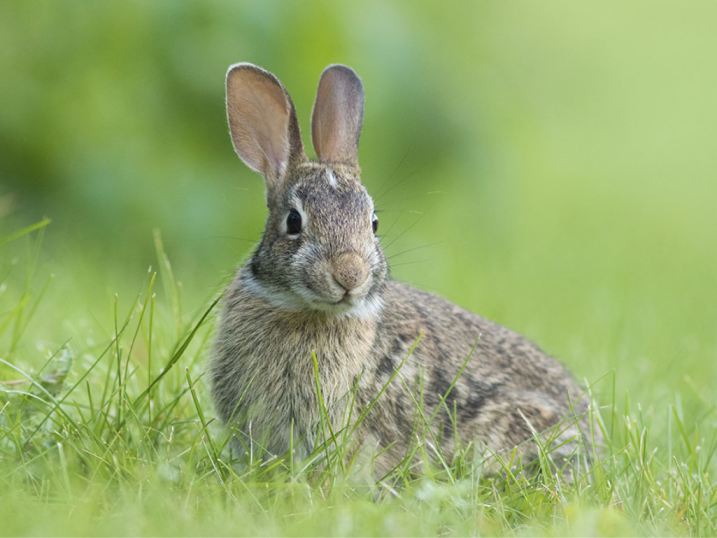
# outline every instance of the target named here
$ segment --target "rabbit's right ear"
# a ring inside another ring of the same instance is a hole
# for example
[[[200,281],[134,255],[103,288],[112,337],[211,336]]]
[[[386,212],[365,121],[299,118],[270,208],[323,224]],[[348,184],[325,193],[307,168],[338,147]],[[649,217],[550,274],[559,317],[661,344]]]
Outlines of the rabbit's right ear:
[[[358,165],[358,148],[363,118],[364,94],[362,83],[357,74],[346,65],[334,64],[327,67],[321,75],[312,115],[312,141],[317,155],[322,162],[333,162]]]
[[[268,198],[281,187],[284,175],[289,164],[306,159],[297,118],[293,103],[288,93],[278,79],[270,73],[254,65],[247,63],[240,63],[231,66],[228,71],[226,81],[227,114],[231,136],[234,148],[246,165],[263,175],[266,182]]]

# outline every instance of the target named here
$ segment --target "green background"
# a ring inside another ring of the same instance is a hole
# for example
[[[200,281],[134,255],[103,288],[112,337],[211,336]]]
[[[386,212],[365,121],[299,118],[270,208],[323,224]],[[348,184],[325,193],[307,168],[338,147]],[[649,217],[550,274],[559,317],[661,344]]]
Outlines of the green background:
[[[229,142],[224,111],[223,77],[230,63],[249,60],[281,78],[295,101],[307,146],[311,106],[320,72],[330,62],[351,65],[364,80],[366,106],[360,156],[364,181],[381,209],[381,230],[394,275],[528,335],[590,382],[614,371],[619,401],[628,390],[648,414],[661,412],[678,397],[694,419],[714,411],[717,376],[717,69],[717,3],[438,2],[153,2],[5,2],[0,8],[0,236],[47,216],[52,219],[43,244],[35,288],[51,273],[54,278],[18,352],[30,364],[43,346],[53,349],[72,336],[86,340],[89,326],[109,327],[114,293],[129,304],[156,258],[152,230],[159,229],[182,290],[187,321],[216,293],[261,235],[265,213],[262,180],[239,161]],[[0,250],[0,313],[22,292],[23,272],[14,269],[24,250],[14,245]],[[602,398],[612,398],[612,376],[597,386]]]

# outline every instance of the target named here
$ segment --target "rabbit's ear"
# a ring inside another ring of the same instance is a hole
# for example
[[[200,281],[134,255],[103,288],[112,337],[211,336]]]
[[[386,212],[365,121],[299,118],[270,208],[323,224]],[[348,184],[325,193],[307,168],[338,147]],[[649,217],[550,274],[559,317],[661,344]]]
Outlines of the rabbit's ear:
[[[364,98],[363,87],[360,79],[352,69],[346,66],[337,64],[327,67],[321,75],[312,115],[312,139],[315,151],[322,162],[334,162],[358,165],[358,148],[363,116]]]
[[[234,148],[246,165],[264,176],[269,194],[276,191],[280,186],[288,165],[293,162],[305,159],[297,117],[292,100],[280,81],[272,74],[254,65],[247,63],[239,63],[230,67],[226,78],[227,112],[230,131]]]

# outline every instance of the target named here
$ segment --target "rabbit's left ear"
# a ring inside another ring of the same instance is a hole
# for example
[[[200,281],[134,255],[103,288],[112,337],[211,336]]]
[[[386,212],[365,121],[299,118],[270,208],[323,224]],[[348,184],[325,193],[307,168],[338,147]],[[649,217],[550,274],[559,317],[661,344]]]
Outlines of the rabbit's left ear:
[[[363,116],[364,98],[363,87],[360,79],[352,69],[346,66],[336,64],[326,68],[321,75],[312,115],[312,141],[320,162],[333,162],[354,165],[358,165],[358,148]]]

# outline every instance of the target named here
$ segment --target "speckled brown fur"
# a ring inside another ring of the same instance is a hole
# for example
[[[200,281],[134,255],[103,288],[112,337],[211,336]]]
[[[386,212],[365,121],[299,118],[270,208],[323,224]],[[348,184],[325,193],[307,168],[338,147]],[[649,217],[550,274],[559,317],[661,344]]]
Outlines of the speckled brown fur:
[[[211,366],[212,390],[217,411],[224,422],[235,424],[244,443],[278,456],[288,451],[291,434],[295,438],[297,459],[314,449],[319,416],[312,352],[316,354],[322,394],[334,426],[345,424],[352,391],[355,387],[354,418],[367,408],[421,336],[420,342],[357,430],[357,439],[378,452],[391,445],[375,463],[377,476],[403,460],[417,416],[412,394],[422,385],[425,414],[431,416],[445,397],[432,428],[445,456],[451,457],[456,440],[448,409],[455,410],[457,432],[463,445],[475,440],[492,451],[509,451],[532,436],[531,428],[544,432],[570,414],[569,398],[578,414],[586,414],[589,403],[564,367],[520,335],[433,295],[387,279],[388,267],[372,228],[373,202],[360,182],[357,154],[363,107],[363,92],[359,78],[345,66],[329,66],[322,77],[313,116],[313,140],[321,162],[310,162],[304,155],[292,102],[278,79],[254,66],[239,64],[230,68],[227,80],[229,121],[235,148],[244,161],[265,176],[269,214],[263,239],[249,262],[242,267],[226,293]],[[286,222],[292,211],[300,214],[301,233],[290,234]],[[579,438],[574,423],[558,439]],[[448,391],[475,344],[474,352],[453,389]],[[567,455],[574,447],[575,439],[560,449]],[[584,417],[581,428],[589,431]]]

